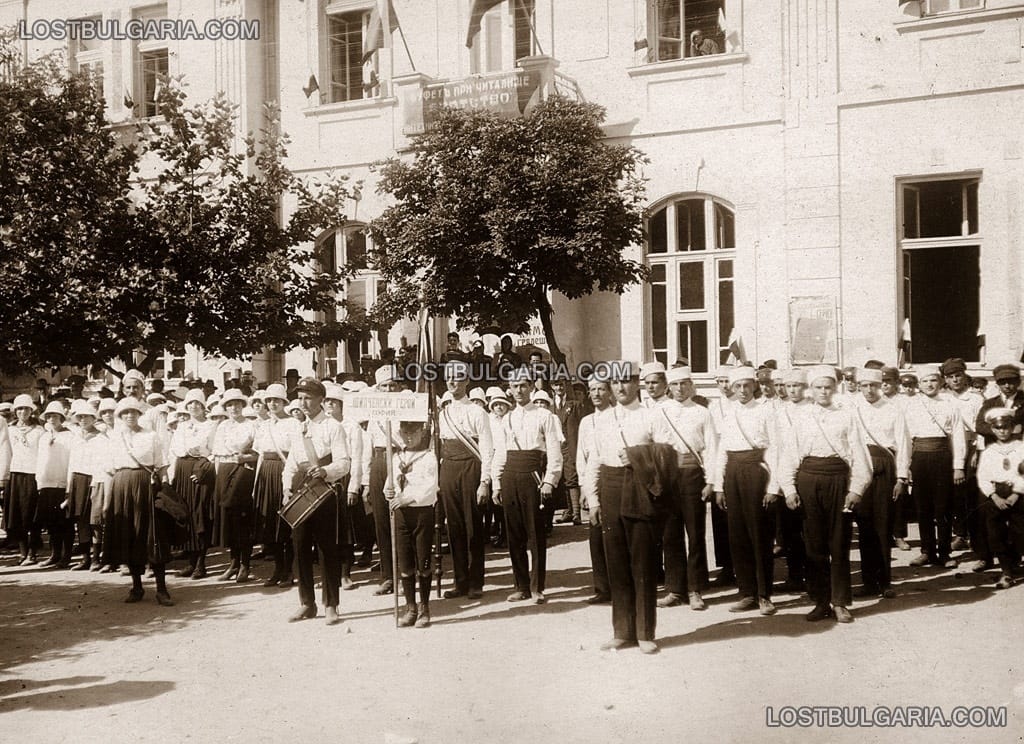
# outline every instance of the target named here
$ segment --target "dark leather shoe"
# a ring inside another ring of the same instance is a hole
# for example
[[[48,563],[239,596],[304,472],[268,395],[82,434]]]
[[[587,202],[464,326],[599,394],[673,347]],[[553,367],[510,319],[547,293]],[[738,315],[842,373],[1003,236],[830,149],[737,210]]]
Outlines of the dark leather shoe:
[[[378,586],[378,588],[372,593],[376,596],[387,595],[393,593],[394,589],[394,585],[392,580],[386,580]]]
[[[995,586],[996,589],[1007,589],[1012,587],[1014,582],[1012,577],[1004,573],[996,583]]]
[[[676,593],[670,592],[663,597],[658,599],[656,604],[660,608],[664,608],[678,606],[684,603],[684,598],[680,595]]]
[[[195,571],[196,567],[192,565],[190,565],[181,569],[177,572],[177,576],[181,578],[190,578]]]
[[[302,606],[288,617],[288,622],[296,622],[308,619],[315,618],[317,614],[317,609],[315,605],[311,606]]]
[[[924,553],[920,553],[920,554],[911,560],[910,559],[909,565],[919,567],[927,565],[931,560],[929,556]]]
[[[294,583],[294,579],[292,573],[288,572],[281,576],[278,582],[278,586],[285,588],[291,587]]]
[[[532,593],[531,596],[532,602],[535,604],[542,604],[546,603],[546,598],[543,592],[537,591],[539,592]]]
[[[159,605],[169,607],[175,604],[167,592],[158,591],[156,594],[156,600]]]
[[[586,599],[585,603],[592,605],[603,604],[609,603],[611,599],[610,595],[598,593],[595,594]]]
[[[870,598],[877,597],[882,593],[878,587],[865,585],[854,592],[854,596],[860,598]]]
[[[203,568],[197,568],[191,575],[191,580],[199,580],[203,579],[207,577],[207,571]]]
[[[446,599],[451,599],[463,597],[467,595],[466,591],[458,588],[455,588],[444,591],[443,596]]]
[[[82,562],[73,566],[71,570],[76,571],[87,571],[91,569],[92,564],[91,560],[86,560]]]
[[[805,616],[805,620],[812,622],[817,622],[829,618],[833,616],[832,608],[828,605],[817,605]]]
[[[325,608],[325,614],[326,624],[329,626],[340,624],[342,620],[337,612],[337,608],[329,606]]]
[[[483,595],[483,591],[480,589],[470,589],[467,594],[468,598],[474,600],[481,599]]]
[[[416,622],[418,617],[417,608],[415,605],[407,605],[405,611],[399,619],[398,624],[399,627],[412,627]]]
[[[892,599],[896,597],[897,593],[895,589],[890,587],[883,590],[881,594],[882,598],[887,599]]]
[[[846,624],[853,622],[853,616],[847,608],[842,606],[835,606],[833,609],[834,614],[837,622]]]
[[[142,600],[144,596],[144,590],[140,589],[132,589],[127,596],[124,601],[126,603],[136,603]]]

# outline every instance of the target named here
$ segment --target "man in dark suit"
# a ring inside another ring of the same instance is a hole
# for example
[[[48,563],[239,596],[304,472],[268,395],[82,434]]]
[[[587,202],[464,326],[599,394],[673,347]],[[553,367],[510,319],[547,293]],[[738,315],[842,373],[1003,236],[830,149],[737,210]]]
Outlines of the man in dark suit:
[[[562,447],[563,461],[562,479],[559,488],[565,490],[566,508],[558,522],[582,525],[581,512],[580,486],[576,468],[576,455],[580,422],[584,414],[568,381],[561,379],[552,379],[551,384],[553,395],[553,412],[558,419],[562,429],[563,437]]]

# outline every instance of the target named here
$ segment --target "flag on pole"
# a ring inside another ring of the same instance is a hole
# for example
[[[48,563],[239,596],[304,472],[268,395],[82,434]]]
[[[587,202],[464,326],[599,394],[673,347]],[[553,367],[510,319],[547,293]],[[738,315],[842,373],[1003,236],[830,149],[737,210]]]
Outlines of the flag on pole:
[[[473,0],[467,32],[466,43],[466,48],[472,48],[474,38],[480,32],[483,16],[492,8],[501,4],[502,0]]]
[[[424,303],[417,314],[418,337],[417,344],[417,363],[419,367],[420,374],[416,382],[416,392],[429,394],[432,402],[433,394],[430,385],[424,378],[423,371],[428,368],[432,358],[428,326],[430,315]]]
[[[379,48],[390,46],[391,42],[391,34],[398,29],[398,20],[392,4],[391,0],[376,0],[370,11],[366,32],[363,37],[362,56],[362,63],[365,64]]]
[[[902,367],[909,358],[911,345],[911,334],[910,319],[905,317],[901,330],[898,345],[898,359],[897,368]]]
[[[314,74],[310,74],[307,86],[303,87],[303,91],[307,99],[311,96],[313,92],[319,91],[319,87],[317,79]]]
[[[729,363],[736,365],[745,365],[748,361],[741,337],[734,327],[730,333],[728,340],[729,358]]]

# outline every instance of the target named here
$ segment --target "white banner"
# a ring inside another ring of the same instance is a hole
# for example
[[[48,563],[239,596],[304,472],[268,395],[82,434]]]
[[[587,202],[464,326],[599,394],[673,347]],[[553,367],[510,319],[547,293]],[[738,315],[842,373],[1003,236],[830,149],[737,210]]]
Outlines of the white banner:
[[[344,415],[358,421],[427,421],[429,416],[429,403],[428,394],[407,392],[393,393],[354,393],[344,396]]]

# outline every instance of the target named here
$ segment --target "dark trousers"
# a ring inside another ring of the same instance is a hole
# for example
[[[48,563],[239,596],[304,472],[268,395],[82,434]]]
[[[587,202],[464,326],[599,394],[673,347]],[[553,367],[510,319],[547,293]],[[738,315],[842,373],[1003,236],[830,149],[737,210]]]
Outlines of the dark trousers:
[[[313,567],[313,546],[318,547],[320,554],[322,600],[325,607],[337,607],[339,603],[340,569],[340,561],[338,547],[338,497],[333,495],[328,497],[322,505],[301,524],[293,528],[292,536],[298,573],[298,584],[300,603],[304,606],[315,606]]]
[[[369,481],[369,495],[374,521],[376,540],[380,556],[381,581],[393,580],[394,574],[391,554],[392,550],[389,507],[383,492],[387,476],[386,454],[384,448],[375,448],[371,461]]]
[[[992,501],[982,493],[977,487],[976,477],[973,481],[973,496],[971,510],[968,516],[968,525],[970,533],[971,548],[977,559],[988,563],[992,562],[995,555],[989,535],[988,516],[987,511]]]
[[[852,520],[843,510],[849,482],[849,466],[838,457],[805,457],[796,476],[796,487],[805,511],[804,531],[808,558],[808,591],[812,600],[818,605],[832,604],[848,608],[852,601],[850,555],[852,539]]]
[[[935,438],[915,439],[910,465],[913,482],[913,492],[918,511],[922,553],[926,554],[932,562],[943,562],[950,557],[952,532],[951,509],[953,494],[952,452],[945,437]]]
[[[956,536],[964,538],[974,535],[977,528],[974,514],[977,503],[976,495],[977,491],[977,484],[975,468],[971,467],[971,463],[976,453],[973,443],[969,441],[966,448],[964,471],[965,479],[963,483],[953,487],[953,499],[951,507],[952,533]]]
[[[716,565],[724,572],[733,573],[733,564],[729,538],[728,517],[727,512],[719,507],[713,499],[711,509],[712,534]]]
[[[432,506],[405,506],[395,510],[396,544],[399,572],[403,580],[417,576],[430,578],[431,573],[431,551],[434,533],[434,510]]]
[[[740,596],[770,598],[773,578],[774,511],[763,504],[769,474],[763,464],[763,452],[754,450],[739,452],[728,452],[723,483],[727,509],[729,542],[733,566]]]
[[[667,591],[685,597],[689,591],[702,592],[708,588],[708,565],[705,538],[707,506],[700,496],[705,483],[703,471],[697,466],[680,468],[679,477],[680,488],[675,500],[675,508],[667,515],[663,532],[662,545],[665,570],[665,585]]]
[[[446,458],[441,463],[439,475],[439,487],[446,520],[456,588],[463,591],[472,590],[482,590],[484,582],[484,547],[486,536],[483,521],[483,512],[477,501],[477,490],[480,484],[481,462],[475,458],[455,460]]]
[[[787,565],[787,578],[792,583],[802,583],[806,576],[807,555],[803,531],[804,511],[802,506],[792,510],[780,503],[777,508],[785,560]]]
[[[896,481],[894,456],[876,445],[869,445],[873,470],[873,478],[855,512],[855,519],[857,526],[862,579],[865,587],[882,590],[891,587],[890,542],[891,519],[896,507],[892,497]]]
[[[1012,506],[1005,510],[1001,510],[989,499],[982,509],[988,530],[988,543],[993,555],[998,558],[1000,569],[1005,573],[1010,574],[1020,554],[1024,554],[1024,504],[1019,500]]]
[[[612,601],[612,614],[614,638],[629,641],[654,640],[656,628],[657,570],[659,555],[657,545],[663,526],[659,521],[624,516],[621,512],[622,493],[628,479],[633,479],[632,469],[601,466],[599,476],[599,494],[602,534]]]
[[[608,570],[603,541],[602,526],[590,524],[588,537],[593,576],[593,586],[595,594],[609,596],[611,592],[610,588]]]
[[[509,552],[516,590],[533,593],[544,591],[546,568],[546,516],[541,508],[539,488],[531,471],[522,472],[510,471],[507,466],[501,478],[501,495],[505,518]],[[532,561],[532,571],[528,557],[528,550]],[[509,452],[510,458],[515,453]]]

